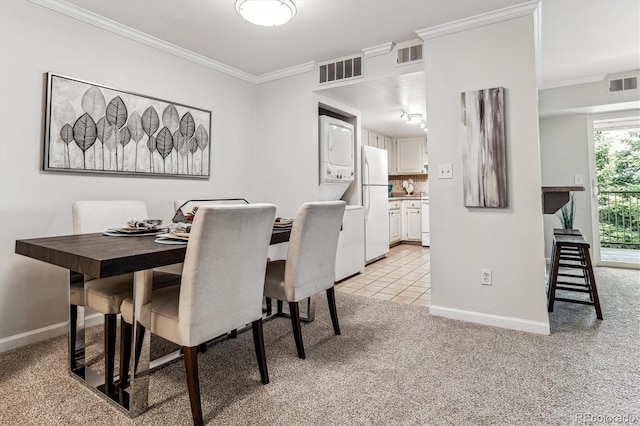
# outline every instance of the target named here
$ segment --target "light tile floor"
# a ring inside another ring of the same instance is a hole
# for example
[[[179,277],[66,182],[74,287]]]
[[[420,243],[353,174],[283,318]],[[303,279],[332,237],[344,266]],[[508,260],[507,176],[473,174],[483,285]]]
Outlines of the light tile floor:
[[[429,307],[431,303],[430,258],[430,251],[428,247],[422,247],[418,245],[400,244],[390,249],[387,257],[368,265],[363,272],[348,278],[336,284],[336,291],[402,303],[420,306]]]

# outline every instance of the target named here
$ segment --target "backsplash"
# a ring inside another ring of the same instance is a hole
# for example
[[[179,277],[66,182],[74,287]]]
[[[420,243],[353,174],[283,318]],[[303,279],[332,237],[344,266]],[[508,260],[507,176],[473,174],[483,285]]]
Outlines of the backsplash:
[[[416,195],[420,195],[421,192],[428,194],[428,175],[420,175],[412,174],[410,175],[397,175],[389,176],[388,183],[393,185],[392,192],[393,194],[402,195],[406,195],[406,191],[404,189],[402,185],[403,181],[411,179],[413,180],[414,189],[413,194]]]

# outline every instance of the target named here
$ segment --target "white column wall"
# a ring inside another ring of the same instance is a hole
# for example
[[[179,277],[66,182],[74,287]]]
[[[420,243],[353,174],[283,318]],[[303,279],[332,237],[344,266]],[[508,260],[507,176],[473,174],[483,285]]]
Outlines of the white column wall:
[[[67,234],[72,233],[71,204],[74,200],[114,199],[139,199],[146,202],[151,216],[171,219],[174,199],[216,197],[244,197],[250,200],[257,200],[255,180],[255,85],[195,64],[68,17],[26,1],[3,1],[0,16],[0,234],[0,351],[12,346],[11,337],[23,333],[41,333],[33,340],[65,331],[61,324],[68,319],[66,270],[14,254],[16,239]],[[42,172],[45,90],[45,74],[49,71],[76,78],[201,108],[212,111],[212,175],[210,180],[177,179]],[[22,342],[31,340],[29,336],[21,336]]]
[[[438,164],[453,163],[453,179],[430,179],[431,219],[436,226],[431,227],[432,314],[499,326],[548,334],[549,324],[546,309],[544,248],[538,127],[538,118],[534,44],[534,18],[529,15],[425,40],[424,47],[430,166],[437,169]],[[505,87],[506,142],[508,197],[508,207],[504,209],[474,209],[463,207],[462,142],[465,135],[460,119],[460,93],[466,91],[497,87]],[[493,269],[493,286],[483,286],[480,279],[482,268]]]

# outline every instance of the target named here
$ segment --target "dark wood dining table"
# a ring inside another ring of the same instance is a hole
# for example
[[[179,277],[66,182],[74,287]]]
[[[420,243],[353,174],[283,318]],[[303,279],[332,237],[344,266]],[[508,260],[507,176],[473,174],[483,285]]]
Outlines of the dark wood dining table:
[[[157,236],[125,236],[121,237],[107,236],[100,233],[92,233],[16,240],[15,252],[22,255],[64,268],[69,270],[69,283],[85,281],[94,278],[104,278],[133,272],[134,280],[134,319],[138,322],[142,305],[151,300],[153,269],[184,262],[187,244],[162,244],[155,242]],[[71,375],[115,404],[133,418],[148,409],[148,397],[150,358],[150,332],[145,334],[136,368],[129,368],[130,374],[127,389],[111,389],[105,385],[103,375],[97,373],[90,368],[85,361],[84,318],[84,309],[79,306],[77,326],[73,329],[69,320],[69,335],[75,333],[75,348],[69,347],[69,370]],[[271,245],[287,242],[290,236],[290,229],[274,228],[271,239]],[[132,342],[137,341],[138,327],[133,327]]]

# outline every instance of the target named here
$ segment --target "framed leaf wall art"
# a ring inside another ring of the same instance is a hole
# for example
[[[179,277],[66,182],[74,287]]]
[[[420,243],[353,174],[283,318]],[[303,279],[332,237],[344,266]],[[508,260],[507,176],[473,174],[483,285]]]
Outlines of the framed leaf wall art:
[[[208,179],[210,175],[211,145],[211,111],[112,88],[55,74],[47,73],[47,99],[45,117],[45,139],[44,170],[51,171],[99,173]]]

